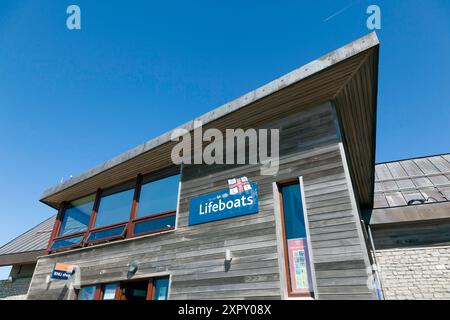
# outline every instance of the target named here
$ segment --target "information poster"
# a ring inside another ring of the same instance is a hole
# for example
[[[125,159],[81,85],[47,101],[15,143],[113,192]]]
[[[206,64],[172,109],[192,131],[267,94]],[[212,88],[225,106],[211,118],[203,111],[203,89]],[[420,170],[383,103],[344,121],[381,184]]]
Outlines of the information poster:
[[[288,240],[289,268],[290,266],[291,284],[292,290],[295,294],[295,292],[304,292],[310,290],[309,267],[309,256],[308,258],[306,239],[302,238],[297,239],[292,239]]]

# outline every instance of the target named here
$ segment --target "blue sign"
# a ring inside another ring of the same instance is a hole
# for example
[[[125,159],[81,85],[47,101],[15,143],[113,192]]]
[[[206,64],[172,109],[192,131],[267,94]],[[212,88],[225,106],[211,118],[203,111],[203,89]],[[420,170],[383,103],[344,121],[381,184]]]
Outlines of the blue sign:
[[[240,189],[238,193],[236,193],[231,189],[227,189],[193,198],[190,200],[189,213],[189,225],[193,225],[240,216],[251,214],[258,213],[258,187],[256,183],[249,184],[251,188]]]
[[[64,263],[55,263],[54,267],[51,274],[51,279],[66,280],[68,280],[72,275],[74,271],[73,265],[69,265]]]

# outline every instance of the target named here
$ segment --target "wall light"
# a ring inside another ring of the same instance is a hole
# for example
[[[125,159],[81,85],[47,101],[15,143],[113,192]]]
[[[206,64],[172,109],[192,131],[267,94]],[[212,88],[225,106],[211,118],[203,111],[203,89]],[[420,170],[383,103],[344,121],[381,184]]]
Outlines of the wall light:
[[[137,272],[138,268],[138,263],[135,261],[130,261],[127,265],[128,269],[128,273],[131,274],[135,274]]]

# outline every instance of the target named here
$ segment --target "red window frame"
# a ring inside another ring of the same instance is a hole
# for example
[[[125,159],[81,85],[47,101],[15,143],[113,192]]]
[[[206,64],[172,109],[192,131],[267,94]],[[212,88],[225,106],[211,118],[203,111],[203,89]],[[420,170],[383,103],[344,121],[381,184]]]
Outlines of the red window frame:
[[[83,241],[87,246],[109,241],[117,239],[124,238],[127,231],[127,228],[128,222],[121,222],[114,224],[105,226],[92,229],[88,232],[86,233],[86,237],[84,241]],[[119,227],[124,227],[123,231],[120,234],[106,237],[99,239],[93,240],[89,240],[90,234],[106,230],[118,228]]]
[[[156,213],[151,213],[143,217],[138,218],[137,214],[139,206],[139,202],[140,198],[142,185],[144,185],[143,180],[144,180],[142,175],[139,175],[137,179],[136,186],[136,191],[134,196],[129,225],[127,236],[127,238],[131,238],[137,236],[141,236],[158,233],[175,229],[175,226],[141,233],[135,234],[134,229],[136,224],[138,223],[152,220],[176,215],[176,209],[164,212]],[[164,177],[169,177],[173,176],[169,174]]]
[[[161,277],[159,276],[157,277],[147,278],[124,281],[111,282],[98,284],[92,284],[84,285],[76,292],[75,299],[77,300],[79,296],[80,292],[82,288],[87,287],[95,286],[95,291],[93,300],[103,300],[105,288],[106,285],[111,284],[117,284],[114,300],[126,300],[126,296],[123,293],[126,285],[133,282],[148,281],[147,292],[146,300],[154,300],[155,296],[155,281],[161,278],[170,277],[166,276]]]
[[[54,238],[49,247],[48,250],[52,250],[50,251],[53,252],[63,251],[68,248],[72,248],[81,247],[83,243],[84,237],[82,237],[80,241],[74,244],[73,244],[66,246],[60,247],[55,249],[51,249],[52,245],[57,241],[82,236],[84,236],[85,232],[86,231],[81,231],[83,232],[80,232],[63,236]]]
[[[94,227],[103,190],[99,189],[97,190],[89,223],[87,230],[59,237],[57,236],[60,232],[61,224],[67,206],[66,202],[61,203],[47,247],[47,252],[48,254],[74,248],[88,246],[111,241],[121,239],[137,237],[146,235],[159,233],[175,229],[175,226],[136,234],[134,232],[135,224],[142,222],[149,221],[154,219],[163,218],[171,216],[176,216],[176,210],[151,214],[143,217],[137,218],[137,214],[141,189],[143,180],[142,174],[139,174],[136,178],[132,205],[131,207],[129,220],[105,226],[94,228]],[[91,233],[115,228],[124,226],[123,232],[117,235],[112,236],[90,241],[88,240]],[[62,240],[80,235],[84,235],[82,239],[79,243],[55,249],[50,249],[55,241]],[[160,179],[171,176],[170,172],[169,174]]]
[[[176,226],[163,228],[151,231],[138,233],[135,233],[134,230],[135,225],[138,223],[144,222],[157,219],[164,218],[172,216],[176,216],[176,210],[171,210],[173,211],[169,211],[139,218],[135,219],[130,222],[130,228],[129,233],[130,237],[135,237],[147,235],[156,233],[160,233],[166,231],[175,229],[175,227]]]

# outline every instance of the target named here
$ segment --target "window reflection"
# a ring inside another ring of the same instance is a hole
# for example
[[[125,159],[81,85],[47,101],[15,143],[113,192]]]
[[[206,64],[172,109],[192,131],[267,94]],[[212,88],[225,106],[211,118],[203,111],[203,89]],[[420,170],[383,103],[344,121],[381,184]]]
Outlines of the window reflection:
[[[177,207],[179,175],[172,176],[142,184],[139,200],[137,215],[138,218],[159,213],[171,211],[175,211]]]
[[[161,278],[155,279],[154,284],[155,291],[154,294],[154,300],[167,300],[168,290],[169,282],[169,278],[167,277],[163,278]]]
[[[154,232],[166,229],[170,229],[175,227],[175,222],[176,218],[175,215],[170,216],[156,219],[154,219],[136,223],[135,227],[134,228],[134,234],[137,235],[141,234]]]
[[[134,193],[134,183],[130,183],[121,187],[119,190],[115,189],[103,193],[100,199],[100,202],[94,226],[96,228],[110,225],[122,222],[129,220],[130,214]]]
[[[87,286],[81,288],[78,294],[78,300],[94,300],[95,296],[96,286]]]
[[[117,283],[113,283],[111,284],[105,284],[103,288],[103,300],[114,300],[116,297]]]
[[[120,226],[114,228],[108,229],[92,232],[89,234],[88,241],[90,242],[107,238],[119,236],[123,234],[125,229],[125,226]]]
[[[92,211],[95,198],[95,193],[86,197],[70,202],[65,209],[63,218],[60,229],[59,236],[62,236],[84,231],[87,229]]]
[[[82,241],[83,237],[83,235],[81,235],[79,236],[71,237],[59,240],[54,241],[54,242],[51,247],[51,250],[55,250],[66,247],[78,245]]]

